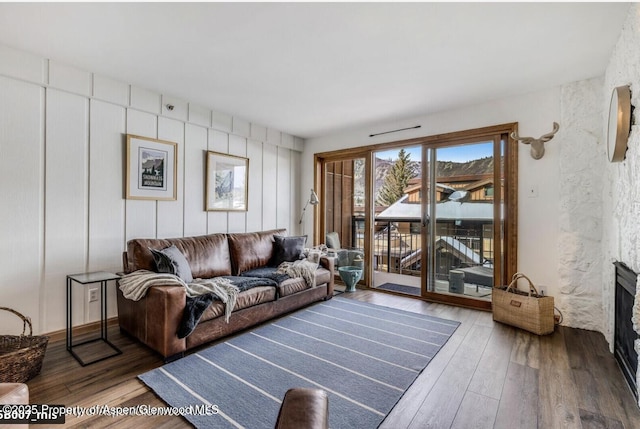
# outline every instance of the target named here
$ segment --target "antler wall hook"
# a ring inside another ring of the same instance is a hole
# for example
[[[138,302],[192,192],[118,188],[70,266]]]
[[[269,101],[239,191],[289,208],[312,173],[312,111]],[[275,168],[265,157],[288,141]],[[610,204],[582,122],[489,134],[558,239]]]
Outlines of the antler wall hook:
[[[539,138],[535,139],[531,137],[519,137],[516,132],[511,132],[511,137],[516,140],[520,141],[525,144],[531,144],[531,151],[530,151],[532,158],[536,159],[541,159],[545,153],[544,143],[552,139],[559,129],[559,124],[554,121],[552,132],[543,135]]]

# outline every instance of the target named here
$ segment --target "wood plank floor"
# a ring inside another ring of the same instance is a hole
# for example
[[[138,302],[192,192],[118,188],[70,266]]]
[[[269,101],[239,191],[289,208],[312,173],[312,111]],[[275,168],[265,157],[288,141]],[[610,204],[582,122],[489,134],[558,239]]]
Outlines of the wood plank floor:
[[[501,429],[536,428],[546,429],[565,428],[640,428],[640,411],[602,335],[595,332],[560,327],[553,335],[540,337],[493,322],[490,313],[432,303],[380,292],[360,290],[344,297],[458,321],[462,324],[379,427],[386,429],[413,428],[497,428]],[[86,407],[105,405],[112,407],[129,407],[137,405],[161,407],[166,405],[135,377],[139,374],[162,365],[162,359],[153,352],[126,336],[115,327],[109,330],[110,339],[123,350],[123,354],[83,368],[66,351],[64,341],[53,342],[49,345],[41,374],[29,382],[31,403]],[[86,415],[79,418],[68,417],[66,425],[57,427],[82,428],[187,428],[191,425],[181,417],[115,417]]]

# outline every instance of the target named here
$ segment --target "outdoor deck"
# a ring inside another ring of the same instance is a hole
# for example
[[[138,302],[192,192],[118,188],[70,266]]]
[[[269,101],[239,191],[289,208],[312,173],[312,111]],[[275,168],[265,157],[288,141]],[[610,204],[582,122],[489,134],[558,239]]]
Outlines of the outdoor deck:
[[[391,283],[403,285],[415,289],[415,293],[409,293],[412,295],[420,296],[421,280],[420,276],[404,275],[393,273],[389,273],[382,271],[374,271],[373,283],[372,287],[376,289],[380,286],[386,283]],[[491,301],[491,287],[479,286],[475,284],[464,283],[464,296],[472,297],[480,300]],[[449,292],[449,282],[442,280],[436,280],[435,288],[435,292],[450,295],[462,295]]]

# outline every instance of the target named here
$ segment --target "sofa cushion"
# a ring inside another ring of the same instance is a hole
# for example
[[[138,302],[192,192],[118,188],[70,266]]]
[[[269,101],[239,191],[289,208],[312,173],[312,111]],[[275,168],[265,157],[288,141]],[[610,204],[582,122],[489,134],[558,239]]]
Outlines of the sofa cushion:
[[[238,295],[235,307],[234,308],[234,312],[250,307],[267,302],[274,301],[276,297],[276,289],[271,286],[258,286],[242,292]],[[225,311],[225,304],[218,300],[215,300],[203,314],[199,323],[219,317],[224,315]],[[233,318],[233,314],[232,312],[231,318]]]
[[[127,272],[131,272],[142,269],[155,271],[155,263],[150,249],[161,250],[174,244],[185,257],[188,262],[194,278],[211,278],[219,276],[231,275],[231,262],[228,243],[226,234],[212,234],[203,236],[167,239],[132,239],[127,244],[127,262],[126,266]]]
[[[171,246],[171,244],[168,240],[162,239],[135,239],[127,241],[127,272],[131,272],[141,270],[156,271],[156,264],[150,249],[160,250]]]
[[[229,250],[232,263],[233,275],[239,275],[246,271],[268,265],[273,253],[273,240],[274,235],[282,235],[287,231],[282,229],[268,231],[247,233],[236,233],[228,235]]]
[[[273,235],[273,255],[269,265],[275,267],[279,266],[283,262],[292,262],[300,259],[303,254],[307,236],[295,236],[287,237],[279,235]]]
[[[181,278],[184,282],[189,283],[193,282],[192,273],[188,262],[185,257],[175,245],[171,245],[171,246],[161,250],[150,249],[156,264],[156,271],[159,273],[167,273],[175,275]]]
[[[278,297],[285,297],[310,288],[306,283],[304,279],[300,277],[290,278],[282,282],[278,286]],[[331,274],[330,271],[322,267],[319,267],[316,272],[316,285],[321,285],[329,282],[331,278]]]
[[[278,293],[279,297],[285,297],[310,288],[306,283],[304,279],[300,277],[290,278],[284,281],[278,285]]]
[[[171,239],[170,242],[175,245],[184,254],[190,265],[194,278],[199,278],[206,279],[220,276],[231,275],[232,266],[226,234],[212,234],[204,236],[188,237]]]

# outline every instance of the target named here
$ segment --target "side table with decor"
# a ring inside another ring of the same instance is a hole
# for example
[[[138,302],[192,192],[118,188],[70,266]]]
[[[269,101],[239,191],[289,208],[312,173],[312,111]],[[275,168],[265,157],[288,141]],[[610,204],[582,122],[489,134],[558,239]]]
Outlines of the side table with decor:
[[[31,379],[40,373],[49,337],[45,336],[33,336],[32,324],[30,318],[26,317],[17,311],[6,307],[0,307],[0,310],[11,312],[23,320],[23,331],[21,335],[0,335],[0,382],[5,383],[23,383]],[[30,329],[28,335],[25,335],[27,327]]]

